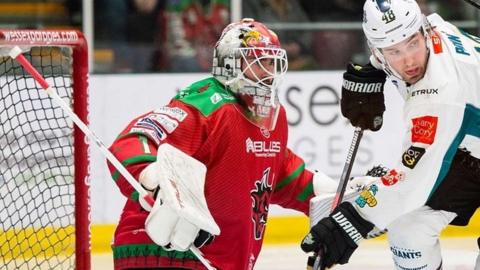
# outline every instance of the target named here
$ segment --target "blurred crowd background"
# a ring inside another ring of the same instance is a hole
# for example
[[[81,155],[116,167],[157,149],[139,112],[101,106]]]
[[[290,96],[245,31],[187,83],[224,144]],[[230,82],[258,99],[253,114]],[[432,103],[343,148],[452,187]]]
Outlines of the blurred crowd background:
[[[162,72],[206,72],[210,71],[213,46],[223,28],[231,21],[232,0],[93,0],[93,73],[139,73]],[[240,17],[251,17],[266,24],[278,34],[283,46],[287,50],[290,70],[330,70],[343,69],[346,63],[351,60],[361,63],[368,61],[368,51],[361,29],[363,0],[242,0],[240,9],[233,12],[240,12]],[[82,29],[83,0],[0,0],[0,28],[53,29]],[[480,20],[479,11],[462,0],[417,0],[426,15],[435,12],[465,30],[473,34],[480,34]]]

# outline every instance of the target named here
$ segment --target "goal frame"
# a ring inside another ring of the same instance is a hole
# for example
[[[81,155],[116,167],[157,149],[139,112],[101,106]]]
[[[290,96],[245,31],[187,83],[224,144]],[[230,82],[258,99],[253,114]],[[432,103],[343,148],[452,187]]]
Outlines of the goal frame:
[[[29,47],[42,46],[67,46],[72,48],[72,64],[73,112],[88,126],[88,48],[86,40],[84,36],[80,31],[72,30],[26,30],[0,29],[0,47],[4,47],[25,46]],[[78,270],[87,270],[91,269],[91,244],[90,221],[90,193],[89,164],[89,145],[83,132],[74,124],[73,137],[74,165],[75,211],[74,215],[75,219],[75,268]]]

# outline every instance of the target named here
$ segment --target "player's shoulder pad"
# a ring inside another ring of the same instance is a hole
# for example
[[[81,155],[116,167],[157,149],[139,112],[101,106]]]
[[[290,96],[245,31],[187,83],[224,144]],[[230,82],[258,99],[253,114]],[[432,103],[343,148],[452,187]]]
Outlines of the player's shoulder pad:
[[[444,46],[447,46],[452,53],[450,55],[455,59],[468,63],[476,65],[477,63],[476,57],[471,57],[480,51],[480,39],[460,29],[454,25],[444,20],[439,15],[434,13],[428,16],[427,19],[431,25],[443,38],[444,42],[443,41]]]
[[[438,14],[437,13],[433,13],[427,16],[427,20],[432,27],[437,27],[435,26],[443,25],[445,22],[443,18]]]
[[[226,104],[231,103],[235,103],[236,99],[232,92],[228,90],[217,80],[213,77],[209,77],[209,78],[196,82],[184,89],[179,92],[174,98],[174,99],[190,105],[194,107],[200,111],[204,116],[208,116],[221,107]]]

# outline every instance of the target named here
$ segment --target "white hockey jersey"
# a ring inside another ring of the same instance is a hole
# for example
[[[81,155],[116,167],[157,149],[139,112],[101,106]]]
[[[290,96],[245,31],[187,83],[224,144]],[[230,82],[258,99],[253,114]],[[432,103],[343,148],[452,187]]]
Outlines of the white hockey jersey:
[[[390,78],[403,94],[405,99],[404,116],[406,127],[403,143],[403,152],[395,169],[397,173],[392,179],[380,181],[368,190],[363,192],[354,204],[359,213],[378,227],[383,229],[398,217],[424,205],[428,199],[435,191],[445,178],[457,149],[461,146],[467,147],[476,158],[480,156],[480,38],[464,33],[451,24],[445,21],[438,14],[433,14],[427,17],[437,35],[435,50],[432,42],[433,38],[427,41],[430,51],[425,76],[415,84],[405,87],[405,83],[396,81],[394,77]]]

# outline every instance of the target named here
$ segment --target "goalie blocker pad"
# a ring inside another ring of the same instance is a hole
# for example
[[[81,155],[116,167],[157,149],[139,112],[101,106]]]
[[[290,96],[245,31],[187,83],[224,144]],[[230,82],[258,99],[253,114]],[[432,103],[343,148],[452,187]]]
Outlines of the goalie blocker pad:
[[[220,229],[214,220],[208,208],[204,193],[205,178],[207,169],[204,164],[171,145],[164,143],[159,146],[157,154],[157,161],[154,163],[157,169],[162,203],[167,205],[177,213],[179,217],[183,218],[193,224],[197,227],[214,235],[220,235]]]

